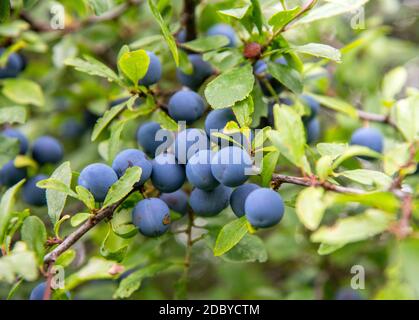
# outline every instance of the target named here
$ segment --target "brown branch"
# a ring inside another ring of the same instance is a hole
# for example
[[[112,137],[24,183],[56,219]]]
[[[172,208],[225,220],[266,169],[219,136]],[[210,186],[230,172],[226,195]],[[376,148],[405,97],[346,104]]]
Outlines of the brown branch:
[[[367,112],[362,110],[358,110],[357,112],[360,119],[374,122],[378,122],[390,125],[396,129],[398,129],[397,126],[392,120],[389,115],[384,115]]]
[[[277,188],[283,183],[287,183],[292,184],[309,187],[312,186],[319,186],[324,188],[327,190],[333,191],[339,193],[362,194],[366,193],[364,190],[347,187],[336,185],[326,181],[322,182],[312,178],[308,177],[300,177],[290,176],[279,174],[273,174],[272,179],[272,187]]]
[[[184,3],[182,17],[182,25],[184,26],[186,34],[186,41],[190,41],[195,39],[197,37],[196,22],[196,18],[195,14],[197,1],[195,0],[184,0]]]
[[[46,266],[48,266],[55,262],[58,257],[67,250],[74,244],[84,235],[101,221],[112,216],[115,210],[133,193],[138,190],[134,188],[133,190],[123,198],[114,204],[108,207],[99,210],[94,217],[91,218],[84,223],[77,229],[63,240],[58,246],[44,257],[44,262]]]

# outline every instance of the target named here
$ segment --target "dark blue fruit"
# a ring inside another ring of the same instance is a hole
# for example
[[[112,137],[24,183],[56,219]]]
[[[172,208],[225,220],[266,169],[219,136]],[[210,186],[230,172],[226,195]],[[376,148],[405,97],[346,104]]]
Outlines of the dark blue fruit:
[[[260,77],[264,76],[265,78],[270,84],[273,90],[278,94],[283,91],[283,85],[271,75],[272,74],[267,73],[268,66],[266,62],[263,60],[259,60],[255,63],[254,68],[254,72],[256,76]],[[266,96],[271,97],[272,95],[271,91],[268,88],[264,82],[265,81],[259,81],[263,94]],[[284,58],[280,58],[275,60],[275,63],[281,64],[285,64],[287,63],[285,59]]]
[[[267,228],[275,225],[279,223],[283,216],[284,212],[284,206],[283,201],[280,195],[276,192],[270,189],[266,188],[260,188],[251,192],[247,197],[245,203],[245,214],[247,219],[251,224],[253,226],[259,228]]]
[[[145,155],[142,151],[135,149],[127,149],[120,152],[115,158],[112,164],[112,168],[116,173],[119,179],[129,167],[137,166],[141,168],[142,172],[141,177],[138,183],[139,185],[143,185],[145,182],[151,176],[152,166],[151,162],[147,159]]]
[[[24,68],[24,64],[22,59],[20,55],[16,53],[11,53],[9,56],[5,66],[4,67],[0,67],[0,79],[11,78],[13,78],[17,76]],[[5,49],[4,48],[0,48],[0,57],[2,56],[5,51]]]
[[[230,187],[234,187],[238,186],[242,184],[247,180],[250,172],[246,172],[251,169],[252,162],[250,157],[248,153],[244,150],[238,147],[233,146],[229,147],[226,147],[217,152],[212,159],[211,164],[211,170],[215,178],[221,183],[225,185]]]
[[[61,135],[64,139],[68,139],[69,140],[78,138],[82,136],[85,130],[84,126],[81,122],[76,119],[72,118],[70,118],[63,123],[60,128]]]
[[[9,187],[13,186],[21,180],[25,178],[26,178],[27,172],[26,168],[16,168],[14,165],[14,160],[11,160],[5,164],[0,170],[0,185],[3,185]]]
[[[164,201],[169,207],[170,209],[183,215],[187,214],[188,196],[183,190],[180,189],[176,191],[171,193],[163,193],[160,195],[160,199]]]
[[[93,195],[96,201],[101,202],[105,200],[108,191],[111,186],[118,180],[118,176],[112,168],[104,164],[100,163],[95,163],[89,165],[82,170],[78,179],[78,184],[84,187],[90,191]]]
[[[137,142],[149,156],[156,156],[156,152],[158,151],[158,147],[164,143],[168,146],[170,145],[172,140],[173,140],[172,135],[169,131],[161,128],[160,124],[153,122],[148,122],[141,125],[138,129],[136,134]],[[161,150],[162,152],[167,150]]]
[[[215,153],[210,150],[201,150],[192,156],[189,160],[186,166],[186,175],[189,182],[195,187],[205,190],[212,190],[220,184],[214,177],[211,170],[211,160]]]
[[[183,29],[181,30],[180,30],[176,36],[176,39],[178,43],[185,43],[186,41],[186,35],[187,37],[186,31],[187,30]]]
[[[236,118],[231,108],[224,108],[222,109],[218,109],[210,111],[208,114],[205,121],[205,131],[209,138],[210,137],[211,141],[217,142],[220,139],[211,135],[211,131],[216,132],[222,132],[227,123],[231,121],[236,121]]]
[[[197,90],[202,85],[205,80],[213,74],[213,71],[211,65],[202,59],[201,55],[197,54],[188,55],[189,60],[192,64],[193,68],[192,74],[187,74],[177,68],[177,77],[181,84],[190,88],[193,90]]]
[[[223,210],[228,207],[229,203],[229,199],[231,192],[231,188],[227,187],[223,185],[220,185],[213,190],[207,191],[196,188],[191,192],[189,203],[194,213],[199,216],[208,217],[214,216],[218,214]]]
[[[187,121],[185,122],[190,123],[201,117],[205,109],[205,104],[203,99],[198,94],[193,91],[187,90],[182,90],[175,93],[170,99],[168,104],[168,108],[169,114],[174,120],[179,121]]]
[[[44,295],[46,288],[46,282],[41,282],[43,283],[38,284],[32,291],[30,295],[30,300],[43,300]]]
[[[156,83],[160,80],[162,73],[162,66],[160,61],[158,57],[152,52],[147,51],[147,53],[150,59],[150,63],[147,71],[146,74],[139,82],[140,85],[149,86],[150,86]]]
[[[352,135],[350,142],[351,145],[358,145],[367,147],[379,153],[381,153],[383,149],[383,137],[381,133],[377,129],[373,128],[360,128],[355,131]]]
[[[35,140],[33,144],[32,151],[32,158],[40,164],[52,163],[53,164],[60,162],[63,157],[63,148],[60,142],[54,138],[50,136],[42,136]]]
[[[185,169],[183,165],[178,164],[174,155],[166,153],[162,153],[155,158],[152,162],[152,170],[151,179],[153,184],[156,188],[162,192],[168,193],[173,192],[177,190],[182,186],[185,181]]]
[[[210,36],[221,35],[226,37],[230,40],[229,41],[228,47],[232,47],[236,46],[237,43],[236,34],[233,28],[229,25],[220,23],[213,26],[207,31],[207,35]]]
[[[310,96],[306,95],[302,95],[301,98],[306,105],[310,108],[310,114],[308,115],[306,115],[301,119],[305,122],[307,122],[311,120],[318,115],[318,114],[320,110],[320,104],[315,99]]]
[[[84,125],[85,123],[86,128],[90,128],[94,127],[94,126],[99,118],[100,118],[97,114],[90,112],[92,111],[86,110],[85,110],[83,115],[84,121]]]
[[[200,150],[206,150],[210,148],[210,143],[204,131],[199,129],[192,128],[188,128],[178,133],[174,143],[174,152],[180,164],[184,164],[196,153]]]
[[[9,128],[7,128],[1,133],[5,136],[11,138],[16,138],[19,142],[19,152],[20,154],[24,154],[27,152],[29,144],[27,138],[19,131],[15,129]]]
[[[306,125],[307,143],[310,144],[317,141],[319,139],[320,135],[320,123],[318,119],[319,118],[314,118],[310,120]]]
[[[43,174],[39,174],[29,179],[24,185],[22,189],[22,196],[24,201],[29,204],[35,206],[40,206],[38,207],[44,206],[47,204],[46,197],[46,189],[43,189],[36,186],[36,185],[39,181],[44,180],[48,178],[49,177]]]
[[[259,186],[255,184],[251,183],[250,183],[239,186],[232,193],[230,197],[230,205],[233,211],[238,218],[239,218],[245,215],[245,202],[248,195],[253,191],[259,188]]]
[[[149,198],[140,201],[134,208],[132,212],[132,220],[134,225],[138,228],[139,232],[145,236],[150,237],[156,237],[161,235],[165,233],[168,229],[170,225],[170,215],[169,208],[165,202],[157,198]]]

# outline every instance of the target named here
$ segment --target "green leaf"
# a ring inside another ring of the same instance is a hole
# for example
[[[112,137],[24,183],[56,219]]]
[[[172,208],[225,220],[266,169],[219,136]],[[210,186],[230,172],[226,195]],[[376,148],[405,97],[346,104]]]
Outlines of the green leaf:
[[[352,146],[348,146],[344,152],[339,156],[336,159],[333,164],[332,169],[335,169],[346,160],[357,156],[365,156],[375,158],[381,158],[382,156],[381,154],[374,151],[373,150],[363,146],[353,145]]]
[[[327,206],[323,198],[324,193],[324,189],[320,188],[312,187],[308,187],[299,193],[296,204],[296,212],[298,217],[301,222],[307,229],[312,230],[316,230],[320,224]]]
[[[136,51],[126,52],[119,58],[118,63],[119,67],[122,71],[132,82],[136,86],[138,85],[138,81],[143,78],[146,74],[150,63],[150,59],[145,50],[138,50]]]
[[[0,110],[0,124],[8,123],[10,124],[19,123],[17,124],[22,124],[26,122],[27,115],[26,108],[21,106],[13,106],[11,107],[1,107]]]
[[[402,276],[407,282],[414,290],[416,294],[416,297],[419,297],[419,279],[417,271],[417,266],[419,262],[419,243],[418,239],[406,239],[400,243],[398,253],[399,251],[401,271]]]
[[[384,171],[386,174],[391,176],[400,170],[400,168],[404,166],[409,161],[410,155],[410,143],[401,143],[403,144],[398,144],[387,150],[383,157]]]
[[[338,250],[344,246],[345,245],[333,245],[322,243],[321,243],[317,251],[319,255],[327,255],[332,253]]]
[[[23,0],[23,4],[25,9],[29,9],[33,7],[39,0]]]
[[[283,85],[296,94],[302,93],[303,88],[303,84],[299,73],[294,69],[287,65],[284,65],[277,63],[268,62],[268,72]]]
[[[239,20],[243,19],[248,12],[250,7],[251,7],[250,2],[249,4],[245,4],[244,6],[236,8],[231,9],[219,10],[217,11],[222,15],[223,15],[234,18]]]
[[[46,229],[44,224],[38,217],[34,216],[28,216],[24,221],[22,227],[21,233],[22,239],[27,245],[29,249],[35,253],[38,259],[38,263],[42,264],[45,253],[45,245],[47,238],[47,234]]]
[[[377,186],[382,189],[387,189],[392,184],[392,179],[388,176],[382,172],[364,169],[357,169],[353,170],[340,172],[335,175],[345,177],[351,180],[365,185],[372,186]]]
[[[120,104],[113,107],[104,113],[104,114],[97,122],[94,127],[92,134],[91,140],[94,141],[98,138],[100,134],[109,124],[125,107],[127,102],[124,102]]]
[[[226,36],[218,35],[213,35],[215,36],[210,36],[202,37],[198,39],[188,42],[182,44],[182,47],[195,52],[205,52],[218,49],[226,46],[229,44],[229,40]]]
[[[246,263],[257,262],[262,263],[266,262],[268,258],[268,254],[263,240],[256,235],[246,234],[236,246],[235,246],[229,251],[220,257],[223,261],[238,263]]]
[[[65,206],[66,201],[68,193],[55,190],[51,189],[47,189],[46,194],[48,209],[48,214],[53,224],[55,224],[59,219]],[[62,164],[52,173],[51,178],[61,182],[70,189],[72,174],[70,163],[67,161]]]
[[[5,164],[11,160],[12,160],[18,155],[19,151],[19,143],[17,138],[13,138],[7,137],[3,135],[0,135],[0,169]]]
[[[338,1],[328,2],[322,5],[311,10],[303,17],[297,21],[296,21],[294,25],[299,25],[313,22],[319,20],[324,20],[324,19],[343,14],[349,12],[354,12],[360,7],[369,1],[367,0],[347,0],[343,1]]]
[[[252,20],[253,22],[256,26],[259,32],[259,34],[262,34],[263,30],[263,23],[264,25],[263,19],[263,15],[260,3],[259,4],[259,0],[251,0],[252,8]]]
[[[292,9],[280,11],[271,16],[271,17],[268,22],[273,28],[274,32],[275,32],[281,29],[290,22],[296,17],[301,8],[297,6]]]
[[[71,217],[70,223],[72,227],[76,227],[85,221],[90,218],[91,214],[90,213],[86,213],[82,212],[84,213],[78,213]]]
[[[398,128],[403,135],[406,141],[410,142],[414,142],[415,140],[419,140],[419,95],[415,95],[405,99],[398,101],[396,105],[392,110],[392,116]]]
[[[236,102],[241,101],[248,97],[252,90],[254,85],[254,77],[251,64],[246,64],[246,65],[224,72],[208,84],[205,90],[205,96],[208,102],[214,109],[225,108],[233,106]]]
[[[126,121],[117,121],[111,128],[111,132],[108,144],[108,159],[109,163],[111,163],[118,152],[120,147],[121,139],[120,139],[122,131],[126,123]]]
[[[176,65],[177,67],[179,64],[179,56],[177,47],[176,42],[173,36],[160,13],[157,6],[155,2],[155,0],[147,0],[148,4],[153,15],[156,21],[159,25],[161,29],[163,35],[168,45],[171,52]]]
[[[393,100],[396,95],[401,92],[406,82],[407,78],[407,70],[403,67],[398,67],[393,69],[386,73],[383,79],[382,86],[382,90],[383,98],[387,101]]]
[[[54,190],[63,193],[65,193],[70,196],[74,198],[78,199],[78,195],[67,185],[63,182],[59,180],[52,178],[47,178],[49,179],[42,180],[37,183],[36,186],[40,188],[45,189]]]
[[[3,87],[2,91],[5,96],[11,100],[17,103],[26,105],[27,104],[31,104],[40,107],[44,105],[45,101],[43,93],[41,87],[37,83],[30,80],[24,79],[5,79],[3,82]]]
[[[321,181],[325,181],[331,175],[333,171],[332,170],[333,157],[328,155],[324,155],[326,156],[323,156],[317,161],[316,166],[316,172],[318,176]]]
[[[151,264],[139,270],[134,272],[125,278],[121,281],[118,288],[115,292],[114,297],[116,299],[121,299],[128,298],[136,291],[140,288],[143,279],[155,276],[157,274],[165,270],[171,266],[171,263],[167,262],[161,262],[157,263]]]
[[[275,105],[273,110],[276,130],[271,130],[267,135],[275,147],[277,147],[281,154],[298,167],[303,167],[304,163],[304,147],[306,143],[306,138],[303,124],[299,115],[291,107]]]
[[[4,0],[0,2],[0,22],[4,22],[5,21],[9,18],[10,14],[11,7],[10,4],[10,0]]]
[[[88,209],[92,210],[95,209],[95,201],[94,197],[89,190],[84,187],[80,185],[79,185],[75,187],[78,198],[78,199],[84,203]]]
[[[372,193],[358,194],[346,194],[328,193],[329,199],[335,203],[354,203],[361,204],[367,206],[376,208],[390,213],[396,213],[400,206],[400,201],[395,195],[390,192],[370,192]]]
[[[348,144],[342,143],[320,143],[316,145],[316,147],[321,156],[328,156],[332,157],[333,161],[335,159],[347,150],[348,146]]]
[[[135,166],[127,169],[123,176],[115,183],[112,185],[107,194],[102,207],[107,207],[117,202],[123,198],[130,193],[136,183],[140,180],[142,171],[140,167]]]
[[[107,243],[112,231],[111,225],[109,223],[109,228],[108,232],[103,241],[100,248],[100,253],[105,259],[114,261],[119,262],[121,262],[124,258],[127,252],[128,246],[127,244],[123,245],[117,249],[115,250],[111,250],[107,247]]]
[[[267,187],[269,187],[272,177],[272,175],[275,170],[279,157],[280,153],[277,151],[273,151],[268,153],[263,157],[262,166],[261,179],[262,177],[262,186]]]
[[[170,131],[177,131],[178,129],[178,125],[168,114],[163,111],[159,109],[152,115],[155,117],[155,121],[158,122],[161,126],[163,128]]]
[[[252,115],[254,111],[254,107],[253,100],[251,96],[249,96],[249,97],[242,101],[237,102],[232,108],[237,120],[241,127],[247,127],[251,125],[252,121]]]
[[[306,94],[312,97],[319,102],[323,106],[338,112],[344,113],[353,118],[358,118],[358,114],[356,108],[350,104],[344,101],[337,98],[336,98],[325,96],[309,93]]]
[[[300,46],[294,46],[293,45],[292,50],[296,52],[310,55],[314,56],[328,59],[340,63],[341,61],[341,54],[339,50],[328,45],[317,43],[310,43]]]
[[[21,277],[27,281],[35,281],[38,276],[38,267],[36,258],[35,254],[27,249],[27,245],[23,242],[17,242],[14,247],[12,251],[9,255],[1,257],[0,260],[0,281],[5,281],[10,284],[16,281],[16,277]]]
[[[77,70],[88,74],[105,78],[110,82],[115,82],[119,84],[121,83],[121,81],[117,74],[111,69],[101,62],[90,56],[84,54],[84,60],[79,58],[69,58],[65,60],[65,64],[69,66],[73,66]]]
[[[245,236],[248,231],[247,221],[245,216],[240,218],[232,221],[225,225],[220,231],[217,237],[215,245],[213,251],[215,256],[220,256],[224,254],[233,248]]]
[[[76,251],[71,249],[69,249],[61,254],[57,259],[55,263],[55,265],[59,265],[63,267],[66,267],[70,265],[76,257]]]
[[[394,218],[394,216],[379,210],[373,209],[369,209],[365,213],[350,217],[340,219],[332,226],[323,226],[311,235],[311,241],[325,243],[331,245],[342,245],[353,242],[361,241],[379,234],[387,230]]]
[[[9,222],[12,215],[15,202],[15,198],[16,194],[25,181],[24,179],[19,182],[10,188],[5,192],[1,198],[0,203],[0,244],[3,244]]]
[[[65,282],[65,289],[70,291],[78,286],[82,284],[93,280],[106,279],[111,279],[115,277],[115,276],[108,272],[115,263],[116,262],[109,261],[103,258],[92,257],[85,266],[69,276]]]
[[[138,230],[132,223],[132,207],[127,208],[122,208],[118,210],[111,221],[111,224],[113,232],[120,237],[126,239],[132,238],[138,234]]]

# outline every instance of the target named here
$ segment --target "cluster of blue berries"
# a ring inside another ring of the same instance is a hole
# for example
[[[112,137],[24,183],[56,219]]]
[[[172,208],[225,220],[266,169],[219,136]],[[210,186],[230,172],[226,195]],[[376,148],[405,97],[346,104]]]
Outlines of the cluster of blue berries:
[[[19,155],[25,155],[31,148],[31,156],[38,164],[40,166],[48,164],[57,164],[63,159],[63,148],[60,142],[52,136],[41,136],[35,140],[30,149],[28,138],[17,129],[7,128],[0,133],[0,134],[9,139],[16,139],[19,144]],[[36,183],[47,178],[46,174],[38,173],[30,177],[23,186],[22,195],[23,200],[30,205],[37,206],[42,206],[46,205],[46,194],[45,189],[37,188]],[[3,165],[3,166],[0,170],[0,184],[6,187],[10,187],[17,183],[23,179],[28,178],[28,172],[27,167],[16,167],[14,158]]]

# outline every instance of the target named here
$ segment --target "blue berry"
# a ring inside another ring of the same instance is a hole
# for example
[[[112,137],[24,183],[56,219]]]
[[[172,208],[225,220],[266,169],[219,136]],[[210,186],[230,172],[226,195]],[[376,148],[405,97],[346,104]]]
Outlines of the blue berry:
[[[7,128],[1,133],[5,136],[11,138],[15,138],[18,140],[19,144],[19,152],[20,154],[24,154],[26,153],[28,149],[29,143],[25,135],[24,135],[18,130],[10,128]]]
[[[259,188],[259,186],[255,184],[251,183],[247,183],[249,184],[244,184],[236,188],[232,193],[230,197],[230,205],[233,211],[238,218],[239,218],[245,215],[245,202],[248,195],[253,191]]]
[[[283,216],[284,212],[284,206],[283,201],[280,195],[276,192],[270,189],[264,188],[260,188],[251,192],[247,197],[245,203],[245,214],[247,219],[252,226],[259,228],[267,228],[275,225],[279,223]]]
[[[142,235],[149,237],[156,237],[160,236],[165,233],[168,229],[170,225],[170,215],[169,208],[165,202],[160,199],[156,198],[149,198],[140,201],[134,208],[132,212],[132,219],[133,223],[137,228]]]
[[[78,179],[78,184],[84,187],[90,191],[93,195],[96,201],[103,202],[105,199],[109,189],[118,179],[118,177],[114,170],[110,167],[104,164],[100,163],[95,163],[89,165],[82,170]]]
[[[85,128],[83,124],[74,118],[70,118],[63,123],[60,128],[61,136],[65,139],[75,139],[80,137],[83,135]]]
[[[136,166],[140,167],[142,171],[140,179],[138,183],[139,185],[143,185],[148,178],[151,176],[152,166],[151,162],[147,159],[145,155],[142,151],[135,149],[127,149],[120,152],[115,158],[111,166],[118,176],[118,178],[122,177],[126,170],[130,167]]]
[[[14,185],[23,179],[26,178],[27,172],[26,168],[16,168],[14,165],[14,160],[11,160],[5,164],[0,170],[0,185],[4,185],[5,186],[10,187]]]
[[[246,171],[251,169],[252,162],[250,157],[248,153],[244,150],[238,147],[233,146],[229,147],[226,147],[217,152],[212,159],[211,164],[211,169],[214,177],[221,183],[227,186],[231,187],[235,187],[240,185],[244,183],[248,178],[249,172]]]
[[[154,122],[147,122],[140,126],[137,131],[136,135],[138,143],[148,155],[152,156],[156,156],[156,152],[158,151],[158,147],[162,145],[162,144],[169,145],[172,143],[173,139],[172,134],[168,130],[162,129],[158,123]],[[161,140],[160,138],[159,134],[161,136]],[[160,151],[165,151],[164,149]]]
[[[169,207],[170,209],[183,215],[187,214],[188,196],[183,190],[179,189],[179,190],[169,193],[163,193],[160,195],[160,199],[164,201]]]
[[[350,144],[354,145],[358,145],[367,147],[379,153],[383,152],[383,137],[381,133],[377,129],[373,128],[360,128],[355,131],[352,135],[351,139]]]
[[[179,121],[185,121],[189,123],[193,122],[201,117],[205,109],[205,105],[204,101],[201,96],[194,92],[189,90],[182,90],[175,93],[170,99],[168,104],[168,108],[169,114],[174,120]]]
[[[147,51],[148,57],[149,55],[150,61],[149,66],[145,76],[139,81],[139,84],[142,85],[146,86],[150,86],[156,83],[161,79],[162,71],[162,66],[160,61],[158,57],[152,52]]]
[[[43,174],[39,174],[29,179],[24,185],[22,189],[22,197],[25,202],[31,205],[41,207],[41,206],[45,206],[47,204],[46,197],[46,189],[43,189],[36,186],[36,185],[39,181],[44,180],[48,178],[49,177]]]
[[[212,190],[220,184],[214,177],[211,170],[211,160],[214,154],[211,150],[201,150],[190,158],[186,166],[186,175],[190,183],[194,186],[200,189],[207,190]]]
[[[33,144],[32,151],[32,158],[40,164],[44,164],[49,163],[55,164],[61,161],[63,157],[63,148],[60,142],[54,138],[50,136],[42,136],[35,140]]]
[[[196,91],[202,85],[205,80],[213,74],[213,71],[211,65],[202,59],[201,55],[197,54],[192,54],[187,56],[193,67],[192,74],[187,74],[177,68],[177,77],[181,84],[190,88],[191,89]]]
[[[213,190],[207,191],[196,188],[191,192],[189,203],[194,213],[199,216],[208,217],[214,216],[218,214],[223,210],[228,207],[229,203],[229,199],[231,192],[231,188],[227,187],[223,185],[220,185]]]
[[[24,68],[24,63],[21,56],[19,54],[12,52],[9,56],[5,66],[4,67],[0,67],[0,79],[13,78],[17,76]],[[4,48],[0,48],[0,57],[4,54],[5,50]]]
[[[236,34],[234,30],[230,25],[221,23],[213,26],[207,31],[207,35],[210,36],[221,35],[226,37],[230,40],[229,41],[228,47],[235,47],[237,43]]]
[[[316,118],[312,118],[306,125],[307,139],[307,143],[310,144],[317,141],[319,139],[320,135],[320,123],[318,119]]]
[[[173,192],[177,190],[182,186],[185,181],[185,169],[183,165],[178,164],[174,155],[167,153],[162,153],[155,158],[152,162],[152,172],[151,179],[153,184],[156,188],[162,192],[168,193]]]
[[[174,152],[180,164],[186,164],[189,159],[196,153],[200,150],[204,150],[209,149],[210,145],[208,138],[203,130],[192,128],[188,128],[178,133],[174,143]]]

